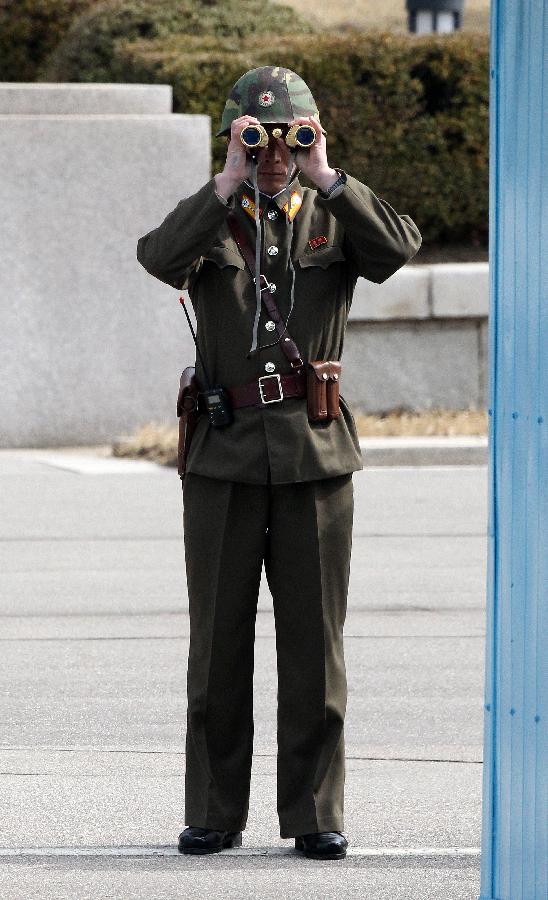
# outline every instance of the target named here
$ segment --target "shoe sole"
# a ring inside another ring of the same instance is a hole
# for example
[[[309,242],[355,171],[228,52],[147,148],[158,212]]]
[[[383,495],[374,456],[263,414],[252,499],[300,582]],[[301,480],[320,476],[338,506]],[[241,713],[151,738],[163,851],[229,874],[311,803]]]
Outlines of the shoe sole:
[[[341,859],[346,857],[346,850],[336,854],[315,853],[311,851],[299,851],[308,858],[317,859],[328,859],[332,860]]]
[[[242,846],[242,836],[241,832],[231,837],[225,838],[220,846],[209,848],[195,848],[182,846],[179,844],[178,849],[182,854],[203,855],[220,852],[224,849],[234,848]]]

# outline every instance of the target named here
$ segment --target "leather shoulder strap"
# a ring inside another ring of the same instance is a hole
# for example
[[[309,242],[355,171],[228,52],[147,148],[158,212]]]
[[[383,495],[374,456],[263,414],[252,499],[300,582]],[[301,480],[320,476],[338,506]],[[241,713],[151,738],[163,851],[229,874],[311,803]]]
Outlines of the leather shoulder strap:
[[[304,364],[299,349],[291,337],[284,322],[274,298],[269,291],[262,291],[262,300],[275,324],[278,335],[282,339],[281,348],[284,354],[289,360],[293,368],[298,368]],[[248,267],[250,274],[254,279],[255,263],[255,256],[247,235],[241,224],[232,210],[227,217],[228,226]]]
[[[227,223],[243,257],[254,278],[255,256],[251,244],[243,227],[232,210],[227,217]]]

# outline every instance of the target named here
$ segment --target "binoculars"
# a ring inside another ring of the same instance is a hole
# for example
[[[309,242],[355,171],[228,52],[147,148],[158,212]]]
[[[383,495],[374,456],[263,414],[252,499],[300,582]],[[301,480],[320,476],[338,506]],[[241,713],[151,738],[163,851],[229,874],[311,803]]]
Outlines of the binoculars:
[[[292,148],[298,147],[303,148],[308,148],[312,146],[316,139],[316,131],[312,126],[300,124],[296,124],[289,128],[285,135],[285,141],[288,146]],[[252,150],[267,146],[269,142],[269,134],[265,128],[261,125],[252,124],[243,129],[240,135],[240,140],[245,147]],[[284,134],[284,130],[280,127],[275,127],[271,129],[272,136],[278,138]]]

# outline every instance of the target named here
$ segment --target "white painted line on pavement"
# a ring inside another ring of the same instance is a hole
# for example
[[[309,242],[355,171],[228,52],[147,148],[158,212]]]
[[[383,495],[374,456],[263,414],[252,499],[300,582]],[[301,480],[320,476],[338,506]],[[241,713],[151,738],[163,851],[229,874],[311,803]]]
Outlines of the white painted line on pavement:
[[[423,435],[409,435],[407,436],[380,436],[360,437],[359,441],[362,448],[387,449],[412,449],[419,448],[436,449],[486,448],[488,444],[487,436],[471,435],[463,435],[447,436],[433,435],[429,436]]]
[[[362,471],[365,472],[383,472],[387,474],[397,471],[404,471],[407,473],[413,472],[429,474],[432,470],[441,472],[460,471],[466,470],[468,472],[475,469],[483,472],[486,468],[486,463],[477,463],[473,464],[418,464],[404,465],[400,464],[396,465],[369,465]],[[356,472],[356,475],[362,474],[362,472]]]
[[[167,470],[165,466],[148,460],[139,460],[114,457],[104,457],[71,453],[52,452],[47,454],[35,456],[35,461],[57,468],[68,470],[81,474],[147,474],[156,473]]]
[[[155,857],[184,856],[174,846],[110,846],[85,847],[70,846],[66,847],[40,847],[0,848],[0,857],[19,857],[23,856],[46,857]],[[476,858],[480,856],[480,848],[472,847],[448,847],[418,848],[406,847],[370,848],[348,847],[347,857],[418,858]],[[296,851],[294,847],[251,848],[241,847],[221,850],[222,855],[243,856],[301,856],[300,851]]]

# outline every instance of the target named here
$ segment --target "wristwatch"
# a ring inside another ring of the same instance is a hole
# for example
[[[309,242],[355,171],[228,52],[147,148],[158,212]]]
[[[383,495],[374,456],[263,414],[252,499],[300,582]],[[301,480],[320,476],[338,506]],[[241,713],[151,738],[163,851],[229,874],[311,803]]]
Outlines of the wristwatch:
[[[324,199],[328,199],[335,190],[346,183],[347,179],[346,174],[336,167],[335,169],[339,174],[339,178],[325,191],[318,189],[318,194]]]

